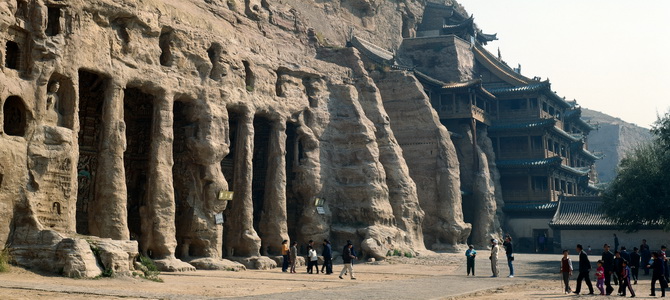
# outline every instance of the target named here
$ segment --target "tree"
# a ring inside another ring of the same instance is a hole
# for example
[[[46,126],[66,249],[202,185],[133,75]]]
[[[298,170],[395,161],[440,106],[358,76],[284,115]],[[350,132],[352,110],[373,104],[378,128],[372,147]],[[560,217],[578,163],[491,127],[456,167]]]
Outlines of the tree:
[[[652,142],[639,146],[629,153],[620,163],[617,170],[617,175],[605,191],[603,197],[603,210],[606,216],[629,231],[635,231],[643,225],[653,225],[657,224],[663,226],[665,230],[670,230],[670,111],[656,121],[651,131],[655,135]]]

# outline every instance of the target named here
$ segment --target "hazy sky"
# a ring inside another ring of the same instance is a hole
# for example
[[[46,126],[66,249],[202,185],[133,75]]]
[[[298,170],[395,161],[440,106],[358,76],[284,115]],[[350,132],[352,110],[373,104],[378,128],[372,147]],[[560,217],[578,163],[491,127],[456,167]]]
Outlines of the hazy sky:
[[[670,0],[643,0],[639,1],[605,0],[458,0],[470,14],[474,14],[476,23],[486,33],[498,33],[499,40],[491,43],[486,47],[495,55],[499,47],[503,60],[513,67],[521,63],[521,73],[527,77],[540,76],[543,80],[549,77],[554,91],[569,100],[576,99],[582,107],[597,110],[648,128],[656,119],[657,113],[664,114],[670,107]]]

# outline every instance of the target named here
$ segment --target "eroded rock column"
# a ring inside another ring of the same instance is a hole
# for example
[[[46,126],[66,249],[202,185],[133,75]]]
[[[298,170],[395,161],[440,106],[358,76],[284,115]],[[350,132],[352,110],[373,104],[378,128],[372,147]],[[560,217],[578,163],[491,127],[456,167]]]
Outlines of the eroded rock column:
[[[173,257],[176,246],[175,229],[175,209],[172,170],[173,162],[172,144],[173,140],[173,118],[172,114],[173,104],[171,94],[164,94],[155,98],[153,117],[152,141],[149,160],[148,183],[148,195],[146,205],[140,208],[142,219],[141,252],[145,254],[150,251],[155,258]]]
[[[273,122],[271,132],[268,150],[268,167],[264,200],[264,205],[259,226],[261,238],[261,247],[263,255],[279,255],[282,241],[288,239],[286,200],[286,142],[287,138],[286,131],[286,122],[284,118],[280,118],[280,120]]]
[[[98,173],[95,185],[95,199],[89,203],[88,217],[89,231],[91,235],[118,240],[129,239],[130,235],[127,220],[127,190],[123,156],[126,148],[126,140],[125,135],[126,127],[123,118],[124,84],[113,80],[105,94],[102,117],[103,124],[100,139],[100,145],[98,157],[98,169],[103,171]]]
[[[252,174],[249,170],[253,169],[252,161],[253,159],[254,135],[253,120],[254,114],[246,109],[240,117],[238,123],[238,139],[236,147],[237,154],[235,158],[235,169],[234,196],[227,211],[224,233],[224,241],[228,257],[239,257],[260,256],[261,241],[253,226]]]

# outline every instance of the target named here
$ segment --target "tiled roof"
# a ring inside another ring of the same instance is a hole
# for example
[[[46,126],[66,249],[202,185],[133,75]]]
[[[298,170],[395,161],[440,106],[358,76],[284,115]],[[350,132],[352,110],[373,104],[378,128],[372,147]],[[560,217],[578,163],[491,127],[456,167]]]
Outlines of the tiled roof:
[[[535,83],[518,86],[506,87],[490,89],[490,92],[496,95],[511,94],[522,93],[541,92],[545,92],[549,97],[554,98],[554,100],[561,104],[566,108],[571,108],[575,106],[575,102],[568,102],[563,98],[559,96],[551,90],[551,84],[548,79],[544,81]]]
[[[553,126],[557,123],[555,119],[541,119],[530,122],[518,123],[501,122],[489,127],[489,132],[501,131],[512,130],[525,129],[540,128],[544,128]]]
[[[552,227],[568,228],[575,227],[579,228],[598,227],[613,227],[618,225],[606,218],[601,210],[602,202],[599,197],[567,197],[560,200],[558,207],[554,216],[549,224]]]
[[[560,165],[561,169],[579,176],[586,176],[590,172],[590,168],[588,167],[572,167],[564,165]]]
[[[446,85],[446,83],[431,77],[415,69],[414,72],[415,75],[420,82],[429,84],[434,86],[438,86],[440,87]]]
[[[566,132],[563,130],[559,128],[554,126],[555,127],[551,127],[552,130],[558,134],[564,137],[573,142],[577,142],[582,140],[583,136],[582,134],[573,134]]]
[[[554,212],[558,206],[558,202],[546,202],[544,203],[521,203],[507,204],[503,207],[503,211],[507,213],[514,212],[525,212],[529,213],[538,212]]]
[[[445,33],[449,33],[449,32],[470,27],[472,27],[474,22],[474,17],[472,16],[460,23],[456,24],[447,24],[443,25],[443,32]]]
[[[390,52],[367,41],[356,36],[353,36],[351,40],[351,44],[356,48],[372,59],[377,62],[393,63],[394,55]]]
[[[531,159],[509,160],[500,160],[496,161],[497,168],[517,168],[521,167],[532,168],[536,168],[554,165],[559,165],[562,161],[561,157],[556,156],[556,157],[547,158],[543,159]]]

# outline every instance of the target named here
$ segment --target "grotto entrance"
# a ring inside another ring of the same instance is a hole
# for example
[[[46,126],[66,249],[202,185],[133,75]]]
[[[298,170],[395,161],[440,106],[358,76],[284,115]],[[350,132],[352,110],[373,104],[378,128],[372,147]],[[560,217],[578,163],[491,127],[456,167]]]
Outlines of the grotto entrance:
[[[172,169],[175,205],[175,221],[176,235],[178,246],[177,254],[179,259],[190,256],[198,255],[196,247],[192,245],[189,236],[191,229],[189,225],[192,219],[193,213],[193,208],[188,200],[192,199],[191,192],[194,192],[194,183],[191,179],[193,170],[189,167],[193,162],[192,156],[188,148],[189,140],[197,135],[197,125],[190,118],[191,109],[192,105],[188,99],[178,99],[174,102],[173,111],[173,154],[174,164]]]
[[[266,181],[268,165],[269,143],[271,128],[271,124],[270,120],[262,116],[256,115],[253,122],[254,130],[254,144],[252,164],[253,164],[252,190],[253,212],[253,226],[257,233],[262,236],[259,231],[259,224],[261,219],[264,203]]]
[[[239,117],[238,113],[231,111],[228,112],[229,118],[228,122],[229,132],[229,152],[224,158],[221,162],[221,166],[222,172],[226,180],[228,185],[228,189],[232,191],[234,190],[234,179],[235,162],[237,151],[237,143],[238,123]]]
[[[77,177],[78,187],[76,207],[76,232],[80,234],[89,234],[88,217],[88,205],[95,200],[95,187],[98,159],[100,133],[103,127],[102,114],[104,100],[108,82],[106,78],[99,74],[86,71],[80,70],[78,75],[79,79],[79,102],[78,106],[79,130],[78,134],[79,156],[77,166]]]
[[[154,97],[136,88],[127,88],[124,92],[124,120],[126,124],[126,136],[127,146],[124,155],[124,164],[127,188],[127,202],[128,224],[131,240],[138,240],[141,235],[141,217],[140,208],[147,204],[147,195],[150,150],[151,152],[153,116],[153,105]]]
[[[286,156],[285,160],[286,164],[286,196],[287,224],[289,237],[290,241],[299,241],[299,220],[302,213],[302,208],[303,206],[299,199],[298,194],[294,189],[294,183],[297,177],[297,173],[296,172],[299,165],[302,153],[302,146],[299,140],[297,132],[297,125],[294,123],[288,122],[286,128],[286,133],[287,137],[286,144]]]

